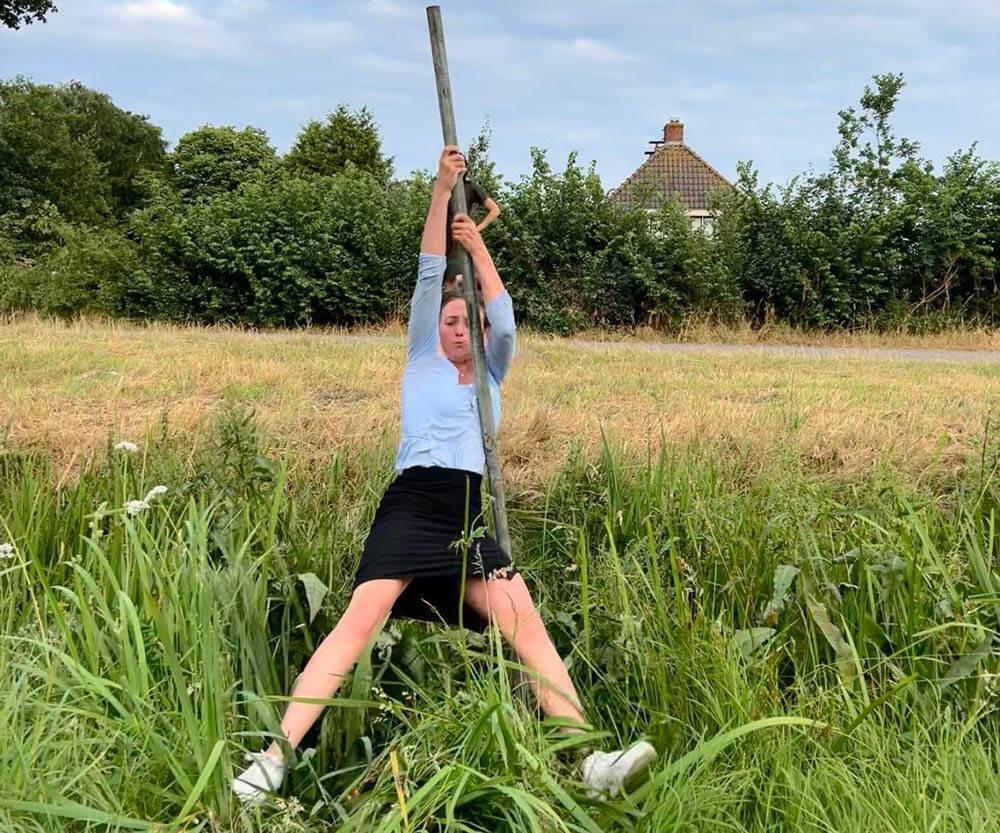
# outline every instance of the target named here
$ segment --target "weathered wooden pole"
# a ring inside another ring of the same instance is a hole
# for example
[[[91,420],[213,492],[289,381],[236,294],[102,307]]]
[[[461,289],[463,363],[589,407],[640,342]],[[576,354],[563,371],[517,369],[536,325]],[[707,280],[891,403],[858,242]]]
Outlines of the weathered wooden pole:
[[[495,438],[495,421],[490,397],[481,323],[479,312],[480,302],[478,288],[468,252],[459,243],[454,243],[458,251],[461,270],[463,291],[467,306],[474,363],[477,399],[490,491],[493,500],[494,530],[497,542],[507,556],[511,557],[511,547]],[[457,145],[458,141],[440,7],[430,6],[426,8],[444,142],[445,145]],[[451,204],[453,215],[465,214],[467,209],[463,174],[452,191]]]

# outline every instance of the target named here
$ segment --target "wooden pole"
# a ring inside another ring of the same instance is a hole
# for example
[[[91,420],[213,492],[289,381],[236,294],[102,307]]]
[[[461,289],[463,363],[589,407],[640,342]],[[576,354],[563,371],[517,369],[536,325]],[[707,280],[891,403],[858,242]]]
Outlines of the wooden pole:
[[[467,305],[476,384],[477,401],[490,490],[493,501],[494,529],[497,543],[507,556],[511,558],[511,547],[495,438],[495,422],[489,391],[487,370],[479,310],[480,306],[479,292],[468,252],[459,243],[455,243],[461,269],[463,292]],[[444,145],[457,145],[458,141],[440,7],[431,5],[426,9],[444,141]],[[466,214],[467,210],[463,174],[452,191],[451,204],[453,214]]]

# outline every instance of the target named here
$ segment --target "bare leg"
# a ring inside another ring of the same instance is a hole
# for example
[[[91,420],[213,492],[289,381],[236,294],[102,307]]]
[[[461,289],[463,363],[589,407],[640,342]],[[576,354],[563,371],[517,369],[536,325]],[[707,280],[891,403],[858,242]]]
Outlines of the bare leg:
[[[564,717],[581,724],[585,722],[575,689],[534,605],[524,579],[518,575],[511,579],[467,579],[466,594],[468,601],[479,613],[495,622],[505,638],[514,648],[523,664],[534,672],[531,681],[542,709],[549,717]],[[615,796],[656,759],[656,749],[643,739],[626,749],[609,752],[592,751],[581,763],[581,775],[590,797]],[[562,730],[570,733],[583,731],[582,727],[568,726]]]
[[[466,584],[466,600],[481,615],[497,624],[506,641],[514,648],[522,664],[534,672],[530,680],[541,708],[547,716],[568,718],[582,724],[586,723],[576,690],[533,602],[527,586],[521,574],[509,579],[468,578]]]
[[[397,598],[409,583],[409,578],[397,579],[375,579],[363,583],[355,589],[348,607],[333,630],[328,634],[313,654],[297,681],[292,697],[327,699],[333,696],[369,641],[382,626]],[[290,702],[282,718],[281,727],[291,747],[295,749],[325,707],[318,703]],[[280,759],[282,755],[280,744],[276,740],[266,751],[270,755]]]

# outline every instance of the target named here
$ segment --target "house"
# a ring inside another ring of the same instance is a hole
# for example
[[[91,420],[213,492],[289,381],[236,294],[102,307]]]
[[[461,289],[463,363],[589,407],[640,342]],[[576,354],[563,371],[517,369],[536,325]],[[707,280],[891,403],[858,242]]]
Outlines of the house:
[[[711,233],[713,220],[709,200],[711,192],[720,188],[733,188],[728,180],[684,143],[684,124],[676,119],[671,119],[664,127],[663,139],[650,141],[655,149],[645,152],[649,157],[641,166],[609,195],[611,199],[629,207],[641,207],[653,212],[667,200],[677,198],[694,226]]]

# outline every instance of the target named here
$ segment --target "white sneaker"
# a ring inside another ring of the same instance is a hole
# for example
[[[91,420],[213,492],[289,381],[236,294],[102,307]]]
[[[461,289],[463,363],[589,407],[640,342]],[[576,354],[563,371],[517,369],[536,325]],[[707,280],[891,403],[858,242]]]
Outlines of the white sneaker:
[[[612,798],[623,791],[627,782],[646,768],[657,756],[655,748],[647,741],[639,741],[626,750],[610,752],[594,752],[585,759],[581,766],[584,784],[588,787],[587,793],[590,798],[597,798],[605,794]]]
[[[276,791],[282,784],[286,770],[286,764],[281,760],[264,752],[253,752],[245,754],[245,759],[253,762],[242,773],[235,778],[232,784],[232,789],[241,802],[248,804],[262,804],[266,799],[267,793]]]

